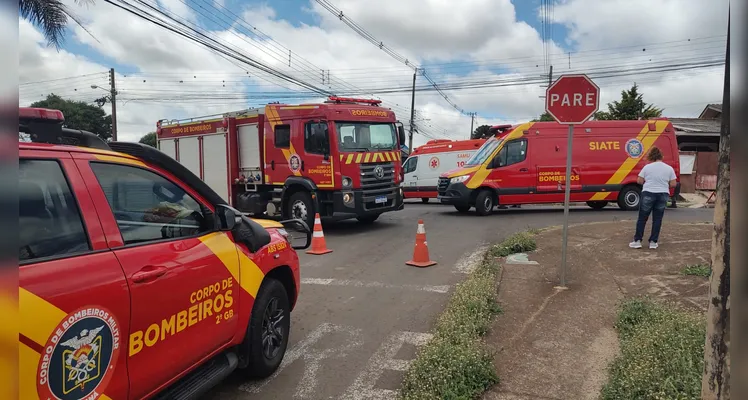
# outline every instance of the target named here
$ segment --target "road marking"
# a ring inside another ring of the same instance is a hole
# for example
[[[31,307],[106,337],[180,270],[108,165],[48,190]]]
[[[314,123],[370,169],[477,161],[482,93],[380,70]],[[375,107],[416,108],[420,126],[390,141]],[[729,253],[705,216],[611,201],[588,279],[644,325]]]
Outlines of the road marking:
[[[355,280],[350,280],[323,278],[302,278],[301,283],[305,285],[318,285],[341,286],[366,287],[369,288],[382,288],[391,289],[410,290],[440,293],[448,293],[451,285],[440,285],[436,286],[432,285],[411,285],[405,284],[401,285],[391,284],[380,282],[367,282]]]
[[[392,334],[380,347],[374,355],[369,360],[366,368],[346,391],[340,399],[351,400],[377,399],[386,400],[398,398],[396,390],[374,388],[377,382],[386,370],[406,371],[413,360],[403,360],[394,358],[400,350],[405,342],[420,347],[427,343],[434,336],[429,333],[421,333],[404,331]]]
[[[455,273],[461,273],[468,274],[472,272],[480,263],[483,259],[485,252],[488,250],[489,246],[485,244],[483,244],[474,250],[470,252],[463,254],[457,262],[453,271]]]
[[[323,360],[334,358],[338,359],[346,357],[348,352],[361,346],[363,342],[361,329],[327,323],[323,323],[286,353],[280,366],[270,377],[260,382],[251,382],[240,385],[239,390],[251,393],[259,393],[267,384],[271,382],[285,369],[291,364],[300,359],[304,360],[304,372],[297,386],[293,399],[304,399],[319,398],[314,394],[318,381],[317,375],[320,369]],[[314,345],[322,339],[334,333],[345,333],[348,337],[343,344],[335,347],[315,350]]]

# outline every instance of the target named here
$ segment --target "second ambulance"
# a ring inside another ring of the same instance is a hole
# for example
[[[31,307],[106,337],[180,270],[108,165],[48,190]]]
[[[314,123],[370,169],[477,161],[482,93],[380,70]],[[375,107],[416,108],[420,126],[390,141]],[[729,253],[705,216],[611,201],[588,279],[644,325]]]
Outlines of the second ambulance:
[[[466,212],[474,206],[478,215],[489,215],[496,205],[555,203],[563,202],[566,181],[567,127],[555,122],[530,122],[515,126],[491,138],[461,167],[442,174],[438,182],[438,198],[442,204],[452,204],[459,212]],[[637,184],[637,176],[646,162],[646,154],[653,145],[662,149],[664,161],[675,169],[676,175],[680,174],[677,142],[672,124],[665,118],[658,119],[627,121],[590,121],[576,126],[573,142],[570,197],[571,202],[583,202],[595,209],[603,208],[610,202],[616,202],[622,210],[638,210],[641,195],[641,186]]]

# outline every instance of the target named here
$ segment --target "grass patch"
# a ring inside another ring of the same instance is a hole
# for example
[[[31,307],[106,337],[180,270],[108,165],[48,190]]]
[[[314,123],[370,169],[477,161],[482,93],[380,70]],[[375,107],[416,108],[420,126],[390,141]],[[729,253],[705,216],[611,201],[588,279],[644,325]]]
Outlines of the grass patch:
[[[416,358],[404,376],[399,398],[408,400],[457,399],[471,399],[476,397],[498,381],[493,362],[493,356],[484,346],[481,338],[488,330],[495,315],[501,311],[496,301],[496,279],[500,267],[489,250],[481,263],[466,280],[457,286],[445,310],[437,320],[432,340],[421,348]]]
[[[706,334],[704,318],[700,314],[679,310],[672,306],[657,303],[644,299],[632,299],[625,302],[620,308],[616,325],[622,351],[609,368],[609,380],[602,390],[601,399],[605,400],[664,399],[700,399],[704,346]]]
[[[505,257],[512,254],[526,252],[535,250],[537,247],[533,232],[528,231],[514,234],[508,237],[500,244],[492,247],[490,251],[491,255],[498,257]]]
[[[688,265],[683,269],[682,273],[685,275],[698,276],[705,277],[709,277],[711,273],[711,267],[707,264],[696,264],[694,265]]]

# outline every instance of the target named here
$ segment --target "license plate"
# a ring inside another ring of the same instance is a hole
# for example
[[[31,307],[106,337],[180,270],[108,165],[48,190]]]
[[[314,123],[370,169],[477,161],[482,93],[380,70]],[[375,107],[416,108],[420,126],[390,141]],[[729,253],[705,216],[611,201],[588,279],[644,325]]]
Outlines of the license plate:
[[[382,204],[387,202],[387,196],[377,196],[375,199],[375,203],[378,204]]]

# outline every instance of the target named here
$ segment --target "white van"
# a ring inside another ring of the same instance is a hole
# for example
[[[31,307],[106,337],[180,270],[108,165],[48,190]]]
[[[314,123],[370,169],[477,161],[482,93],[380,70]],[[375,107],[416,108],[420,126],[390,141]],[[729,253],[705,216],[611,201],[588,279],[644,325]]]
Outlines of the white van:
[[[427,203],[429,199],[437,197],[437,184],[439,176],[444,172],[460,167],[485,143],[485,139],[456,141],[450,140],[432,140],[414,150],[404,163],[403,168],[404,177],[402,185],[405,198],[421,198],[423,202]]]

